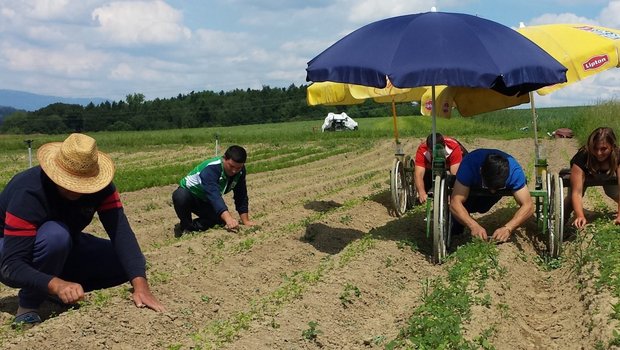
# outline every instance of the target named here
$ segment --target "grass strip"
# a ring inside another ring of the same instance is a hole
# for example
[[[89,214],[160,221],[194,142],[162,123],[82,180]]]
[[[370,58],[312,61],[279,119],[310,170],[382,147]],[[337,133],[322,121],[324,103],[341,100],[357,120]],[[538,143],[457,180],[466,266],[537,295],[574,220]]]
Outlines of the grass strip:
[[[596,219],[592,225],[588,225],[588,234],[592,235],[592,243],[586,248],[586,252],[580,256],[586,256],[578,261],[582,264],[593,262],[595,266],[598,266],[598,273],[591,274],[596,280],[595,285],[597,292],[604,288],[608,290],[616,302],[612,305],[613,311],[609,317],[615,321],[616,327],[612,332],[611,337],[606,347],[600,341],[596,348],[612,348],[620,346],[620,330],[618,326],[620,318],[620,228],[608,219]]]

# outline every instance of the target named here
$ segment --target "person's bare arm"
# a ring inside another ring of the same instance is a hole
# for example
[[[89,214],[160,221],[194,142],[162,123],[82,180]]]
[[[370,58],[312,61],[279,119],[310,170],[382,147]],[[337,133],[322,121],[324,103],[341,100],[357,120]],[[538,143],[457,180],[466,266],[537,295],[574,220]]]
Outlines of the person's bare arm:
[[[424,185],[424,176],[426,171],[425,167],[422,167],[417,165],[415,166],[414,177],[414,184],[418,194],[418,196],[420,203],[425,203],[427,199],[427,194]]]
[[[457,172],[459,167],[460,163],[456,163],[458,164],[454,164],[450,165],[449,169],[450,173],[450,174],[455,175],[456,175]]]
[[[578,228],[583,228],[587,223],[583,209],[583,188],[585,180],[585,174],[583,170],[578,166],[573,164],[571,168],[570,180],[571,188],[571,203],[575,214],[575,218],[574,225]]]
[[[504,242],[508,240],[515,229],[520,226],[529,218],[534,214],[534,205],[529,191],[527,187],[523,187],[513,193],[515,200],[519,206],[519,208],[511,219],[503,226],[494,231],[492,238],[497,241]]]
[[[472,236],[487,240],[487,235],[486,230],[475,220],[470,215],[464,205],[469,195],[470,191],[469,187],[462,184],[456,179],[452,192],[450,203],[450,210],[454,218],[464,225],[470,228]]]

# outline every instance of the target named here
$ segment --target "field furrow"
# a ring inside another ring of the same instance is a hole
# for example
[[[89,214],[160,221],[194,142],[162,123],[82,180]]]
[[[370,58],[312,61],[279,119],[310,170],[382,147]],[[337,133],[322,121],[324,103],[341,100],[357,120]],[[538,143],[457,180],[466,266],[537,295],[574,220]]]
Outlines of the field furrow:
[[[333,155],[329,149],[292,149],[270,150],[268,145],[253,145],[262,162],[274,157],[284,162],[297,155],[305,162],[282,169],[248,175],[251,215],[259,226],[245,229],[236,234],[219,229],[175,239],[172,232],[176,219],[170,197],[176,184],[120,194],[129,218],[149,263],[148,274],[154,292],[168,308],[164,314],[133,307],[127,285],[89,294],[87,302],[79,309],[61,313],[29,331],[6,330],[1,345],[7,349],[37,348],[166,349],[343,349],[382,348],[406,329],[415,310],[425,304],[437,281],[445,280],[452,262],[437,266],[430,262],[432,240],[426,236],[423,209],[418,207],[400,219],[392,216],[389,189],[389,171],[394,151],[393,142],[381,141],[358,148],[339,147]],[[569,263],[544,260],[545,238],[532,219],[525,227],[519,228],[511,242],[497,246],[500,273],[490,276],[480,288],[464,291],[475,296],[470,315],[461,326],[465,338],[472,341],[484,333],[484,339],[498,349],[570,349],[593,348],[604,335],[591,329],[603,323],[594,311],[609,300],[588,298],[578,286],[583,277],[572,274]],[[464,144],[470,150],[481,147],[497,147],[514,155],[529,172],[534,157],[530,139],[499,141],[476,139]],[[564,168],[577,146],[572,140],[547,140],[545,144],[552,172]],[[508,197],[493,212],[478,217],[490,230],[506,221],[516,209]],[[0,315],[8,320],[16,302],[16,290],[3,287],[0,291]],[[189,160],[187,153],[198,153],[199,148],[177,150],[173,157]],[[457,237],[450,252],[470,241],[469,237]],[[88,229],[97,234],[104,234],[99,224],[94,224]],[[142,162],[140,156],[127,156],[126,163]],[[405,150],[411,153],[419,140],[412,140]],[[149,151],[148,157],[162,160],[166,157]],[[230,208],[235,207],[230,195],[225,198]],[[566,248],[575,246],[575,242],[568,240]]]

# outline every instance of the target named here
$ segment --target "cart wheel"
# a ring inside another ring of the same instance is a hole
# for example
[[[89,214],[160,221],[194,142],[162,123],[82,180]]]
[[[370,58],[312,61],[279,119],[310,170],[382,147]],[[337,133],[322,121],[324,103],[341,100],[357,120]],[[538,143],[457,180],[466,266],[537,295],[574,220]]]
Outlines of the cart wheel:
[[[436,175],[434,182],[433,205],[433,261],[438,264],[443,262],[447,254],[447,246],[449,217],[448,202],[448,192],[446,186],[446,179],[441,177],[440,175]]]
[[[564,220],[563,193],[563,180],[556,172],[552,177],[549,173],[548,177],[550,198],[549,206],[548,221],[549,241],[548,250],[551,257],[556,258],[560,256],[561,254],[563,240]]]
[[[417,197],[416,189],[413,183],[414,171],[414,161],[411,156],[407,155],[404,160],[405,184],[406,190],[407,188],[406,205],[407,209],[410,209],[414,207],[416,203]]]
[[[405,180],[405,176],[403,164],[398,158],[394,159],[390,178],[391,188],[390,187],[391,192],[392,200],[396,215],[400,217],[404,214],[407,208],[407,197],[406,188],[404,185]]]

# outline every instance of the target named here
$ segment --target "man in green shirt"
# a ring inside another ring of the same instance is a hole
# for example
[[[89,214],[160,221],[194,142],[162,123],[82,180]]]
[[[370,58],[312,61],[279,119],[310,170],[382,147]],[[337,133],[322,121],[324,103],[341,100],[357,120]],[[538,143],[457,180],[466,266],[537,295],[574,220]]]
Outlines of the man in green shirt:
[[[180,186],[174,191],[172,198],[175,211],[180,221],[175,227],[175,236],[178,237],[187,232],[202,231],[217,225],[223,226],[230,231],[236,231],[239,227],[239,223],[231,214],[223,199],[224,194],[233,191],[235,206],[243,225],[250,226],[255,225],[249,218],[248,198],[246,183],[246,171],[245,164],[247,157],[245,149],[236,145],[228,147],[223,157],[217,157],[205,160],[193,169],[180,182]],[[192,213],[196,214],[197,218],[192,221]]]

